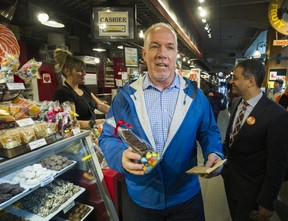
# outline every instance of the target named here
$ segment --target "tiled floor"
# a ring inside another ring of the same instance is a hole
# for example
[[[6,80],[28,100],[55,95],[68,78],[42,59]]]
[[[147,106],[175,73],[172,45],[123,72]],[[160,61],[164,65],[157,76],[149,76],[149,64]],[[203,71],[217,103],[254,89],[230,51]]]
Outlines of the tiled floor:
[[[204,203],[205,211],[206,221],[231,221],[225,194],[223,181],[220,175],[211,179],[200,178],[200,182],[201,184]],[[227,123],[228,125],[229,114],[228,110],[220,112],[218,119],[218,125],[221,130],[222,140],[226,131]],[[276,214],[269,220],[272,221],[281,221]],[[200,150],[198,156],[199,163],[203,163],[203,158]]]

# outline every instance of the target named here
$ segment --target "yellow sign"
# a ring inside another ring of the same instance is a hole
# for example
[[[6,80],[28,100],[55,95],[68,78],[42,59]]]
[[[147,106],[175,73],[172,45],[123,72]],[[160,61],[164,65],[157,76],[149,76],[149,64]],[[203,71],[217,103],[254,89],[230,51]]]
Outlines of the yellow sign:
[[[129,36],[129,22],[128,11],[99,11],[98,14],[99,22],[98,20],[99,30],[99,36],[112,36],[110,35],[117,36]]]
[[[273,46],[284,46],[288,45],[288,39],[285,39],[281,40],[273,40]]]
[[[269,5],[268,12],[268,16],[271,26],[277,31],[284,35],[288,35],[288,10],[286,1],[278,0],[271,0]]]

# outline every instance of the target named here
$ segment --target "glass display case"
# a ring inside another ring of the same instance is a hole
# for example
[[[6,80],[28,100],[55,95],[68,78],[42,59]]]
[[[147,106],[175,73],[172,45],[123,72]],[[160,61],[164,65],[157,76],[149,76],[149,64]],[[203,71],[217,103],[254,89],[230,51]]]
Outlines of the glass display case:
[[[25,87],[23,83],[0,83],[0,101],[10,101],[19,96],[25,89]]]
[[[0,220],[2,220],[3,213],[13,214],[25,220],[68,220],[68,213],[72,211],[75,206],[86,205],[87,213],[82,216],[80,220],[104,220],[110,220],[117,221],[119,219],[107,188],[102,171],[100,166],[88,131],[81,131],[80,133],[68,138],[59,140],[55,142],[11,159],[0,158],[0,189],[5,190],[0,192]],[[12,191],[11,188],[17,186],[18,190],[13,190],[15,194],[11,195]],[[10,193],[10,199],[2,199]],[[33,177],[38,177],[35,182]],[[63,194],[56,196],[52,194]],[[81,216],[77,213],[76,216]],[[55,163],[52,159],[55,159]]]

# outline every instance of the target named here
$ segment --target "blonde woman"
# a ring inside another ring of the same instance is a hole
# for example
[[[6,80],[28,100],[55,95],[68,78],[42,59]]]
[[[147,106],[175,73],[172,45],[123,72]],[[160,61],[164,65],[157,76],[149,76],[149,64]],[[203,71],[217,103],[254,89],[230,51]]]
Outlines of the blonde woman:
[[[77,118],[81,128],[85,129],[89,128],[89,123],[91,120],[98,124],[103,122],[103,119],[96,119],[95,108],[104,113],[108,113],[110,106],[106,104],[99,99],[91,92],[88,89],[84,84],[85,82],[85,63],[81,60],[72,55],[70,52],[62,49],[56,49],[54,52],[54,58],[56,62],[55,68],[57,73],[61,73],[64,78],[64,84],[56,90],[53,97],[53,101],[57,100],[61,103],[68,101],[74,103],[76,112],[79,116]]]

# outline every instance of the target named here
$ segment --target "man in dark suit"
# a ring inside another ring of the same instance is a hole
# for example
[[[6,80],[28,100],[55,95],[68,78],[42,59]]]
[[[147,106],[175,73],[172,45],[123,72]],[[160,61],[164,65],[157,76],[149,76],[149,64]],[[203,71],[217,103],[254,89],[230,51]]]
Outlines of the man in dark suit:
[[[235,68],[231,81],[233,93],[239,94],[239,97],[234,99],[232,106],[232,111],[231,118],[229,122],[223,148],[227,159],[227,163],[222,172],[230,213],[233,221],[242,221],[255,220],[268,221],[273,213],[273,207],[272,203],[276,199],[287,169],[288,159],[288,144],[287,140],[288,122],[288,112],[275,102],[269,99],[260,89],[265,76],[265,69],[261,62],[253,59],[240,62]]]

